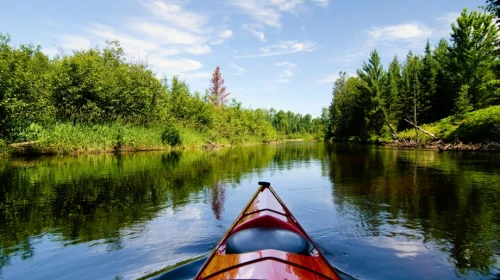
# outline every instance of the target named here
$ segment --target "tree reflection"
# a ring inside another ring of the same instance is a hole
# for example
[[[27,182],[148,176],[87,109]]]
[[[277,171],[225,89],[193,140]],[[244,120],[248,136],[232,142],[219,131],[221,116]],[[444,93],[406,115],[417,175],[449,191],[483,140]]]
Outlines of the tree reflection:
[[[10,264],[10,259],[15,256],[25,259],[34,255],[31,238],[48,232],[67,244],[74,244],[104,239],[108,250],[119,250],[123,247],[120,229],[154,218],[163,204],[175,209],[189,203],[189,197],[194,193],[204,194],[203,190],[213,188],[212,204],[215,216],[220,220],[223,209],[226,185],[220,182],[236,182],[247,173],[265,167],[271,162],[275,149],[269,146],[256,146],[243,148],[225,149],[209,154],[202,151],[176,152],[164,154],[133,154],[117,156],[112,155],[69,157],[55,157],[28,161],[17,159],[0,161],[0,268]]]
[[[212,193],[211,202],[212,210],[216,219],[221,221],[221,217],[224,207],[225,198],[226,184],[219,182],[212,188]]]
[[[497,185],[500,180],[500,174],[491,171],[495,169],[474,165],[464,166],[464,162],[459,159],[464,155],[450,154],[438,154],[434,151],[383,149],[367,149],[360,147],[345,145],[333,145],[328,147],[330,176],[333,183],[332,193],[334,201],[344,210],[352,206],[356,207],[362,221],[368,225],[364,227],[367,235],[377,235],[384,231],[382,226],[386,224],[394,224],[415,229],[420,226],[425,242],[434,241],[443,251],[448,253],[458,270],[463,274],[472,269],[487,275],[495,262],[495,256],[498,252],[499,227],[497,218],[500,214],[500,190]],[[482,157],[492,157],[486,154]],[[476,155],[480,160],[482,155]]]

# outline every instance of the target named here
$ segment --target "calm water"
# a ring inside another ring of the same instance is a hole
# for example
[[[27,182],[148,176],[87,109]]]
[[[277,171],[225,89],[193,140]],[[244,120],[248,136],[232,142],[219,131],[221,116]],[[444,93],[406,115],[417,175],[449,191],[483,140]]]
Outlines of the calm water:
[[[430,151],[306,143],[294,143],[225,149],[213,152],[195,151],[176,153],[143,153],[118,156],[111,155],[0,160],[0,279],[136,279],[169,267],[207,254],[219,240],[255,191],[259,180],[270,181],[277,192],[309,234],[323,250],[331,264],[359,279],[500,279],[500,154],[470,153],[441,153]]]

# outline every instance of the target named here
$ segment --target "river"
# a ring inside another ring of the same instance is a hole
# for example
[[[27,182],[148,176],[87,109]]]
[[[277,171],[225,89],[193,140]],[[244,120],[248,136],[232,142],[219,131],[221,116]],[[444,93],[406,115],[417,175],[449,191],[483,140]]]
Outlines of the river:
[[[331,264],[358,279],[500,279],[500,154],[411,150],[343,144],[305,143],[284,144],[226,148],[215,151],[188,151],[168,153],[140,153],[116,155],[99,155],[0,159],[0,279],[136,279],[209,253],[257,189],[257,181],[269,181],[307,232],[321,248]]]

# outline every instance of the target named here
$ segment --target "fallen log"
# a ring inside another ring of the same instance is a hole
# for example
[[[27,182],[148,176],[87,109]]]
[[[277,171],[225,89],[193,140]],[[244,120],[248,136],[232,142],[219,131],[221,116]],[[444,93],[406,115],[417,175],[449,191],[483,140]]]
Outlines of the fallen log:
[[[209,140],[205,141],[209,144],[203,145],[204,150],[205,149],[213,149],[220,148],[219,145],[218,145],[215,143]]]
[[[39,141],[29,141],[27,142],[13,143],[9,145],[14,148],[24,147],[28,147],[33,145],[37,143]]]
[[[419,130],[424,133],[432,137],[432,138],[436,138],[437,137],[433,134],[427,131],[416,125],[412,122],[407,119],[405,119],[405,121],[412,125]]]

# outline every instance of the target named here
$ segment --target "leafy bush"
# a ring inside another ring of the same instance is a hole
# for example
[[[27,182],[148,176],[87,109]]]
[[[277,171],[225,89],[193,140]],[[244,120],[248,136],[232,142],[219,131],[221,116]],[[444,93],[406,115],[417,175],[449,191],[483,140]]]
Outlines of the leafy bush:
[[[451,136],[456,137],[463,141],[470,142],[483,142],[487,140],[494,141],[500,141],[500,134],[496,131],[497,127],[500,123],[500,106],[493,106],[488,108],[472,112],[467,114],[464,120],[460,123],[458,127],[455,131]]]
[[[178,146],[182,144],[182,139],[181,141],[180,133],[178,129],[171,125],[170,125],[165,128],[165,129],[162,134],[161,138],[163,143],[175,147],[173,146]]]
[[[2,139],[0,139],[0,157],[3,156],[5,156],[9,154],[9,147],[6,141]]]

